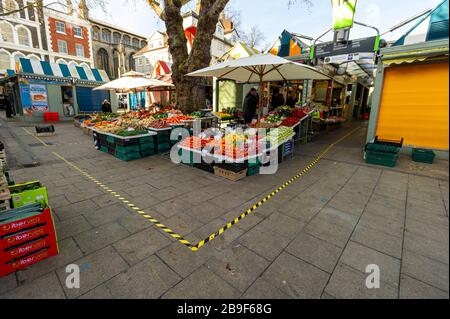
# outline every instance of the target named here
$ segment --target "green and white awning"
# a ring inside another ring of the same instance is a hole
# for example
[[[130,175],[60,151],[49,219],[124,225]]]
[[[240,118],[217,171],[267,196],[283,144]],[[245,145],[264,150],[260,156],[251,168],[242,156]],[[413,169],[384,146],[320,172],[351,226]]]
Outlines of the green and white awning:
[[[101,70],[88,68],[88,67],[72,65],[51,63],[46,61],[37,61],[24,58],[20,58],[20,62],[18,66],[18,73],[54,78],[66,78],[77,79],[81,81],[102,83],[109,82],[109,78],[105,71]]]
[[[410,30],[397,41],[395,42],[394,46],[407,45],[420,43],[437,40],[448,39],[449,37],[449,0],[445,0],[428,14],[425,16]]]

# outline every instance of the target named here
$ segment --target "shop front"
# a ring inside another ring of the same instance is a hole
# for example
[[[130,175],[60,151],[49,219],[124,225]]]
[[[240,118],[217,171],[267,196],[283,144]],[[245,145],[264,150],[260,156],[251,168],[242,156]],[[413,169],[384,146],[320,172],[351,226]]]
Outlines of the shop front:
[[[6,78],[2,79],[2,83],[13,92],[15,106],[17,115],[27,122],[39,122],[43,120],[45,112],[58,113],[60,120],[69,120],[79,113],[101,112],[101,104],[104,99],[110,100],[113,105],[117,104],[114,97],[110,96],[109,92],[101,92],[92,91],[92,89],[108,81],[107,75],[102,71],[85,67],[70,67],[64,64],[55,64],[44,61],[37,62],[22,58],[19,63],[17,72]]]

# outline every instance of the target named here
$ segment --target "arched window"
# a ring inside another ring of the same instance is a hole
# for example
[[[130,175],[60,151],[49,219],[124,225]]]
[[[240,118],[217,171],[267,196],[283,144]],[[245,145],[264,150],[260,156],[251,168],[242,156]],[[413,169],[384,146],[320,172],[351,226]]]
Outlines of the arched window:
[[[5,9],[6,13],[11,12],[17,11],[19,8],[19,6],[16,1],[12,0],[5,0]],[[16,17],[20,17],[20,12],[18,11],[11,15]]]
[[[116,32],[114,32],[113,37],[113,44],[120,44],[121,40],[121,34]]]
[[[0,33],[1,37],[0,38],[5,42],[13,43],[14,41],[14,37],[13,28],[9,23],[3,22],[4,23],[0,23]]]
[[[119,53],[116,49],[113,54],[113,69],[112,73],[115,79],[119,77],[119,69],[122,69],[120,64],[120,60]]]
[[[130,54],[129,59],[129,69],[130,71],[134,71],[136,70],[135,65],[135,61],[134,57],[133,57],[135,53],[131,53],[133,54]]]
[[[140,43],[138,39],[134,38],[132,42],[133,43],[133,47],[135,48],[139,48]]]
[[[109,77],[110,76],[111,76],[110,70],[109,55],[107,51],[104,49],[102,48],[98,50],[97,57],[97,65],[99,69],[104,70],[105,70]]]
[[[28,46],[32,46],[30,38],[30,34],[28,29],[22,26],[19,26],[17,29],[18,41],[20,45]]]
[[[9,53],[5,51],[0,51],[0,70],[4,70],[11,69],[11,59]]]
[[[26,58],[26,57],[23,53],[17,52],[15,53],[14,54],[14,65],[20,67],[20,59],[22,58]]]
[[[102,41],[107,43],[111,43],[111,32],[108,30],[103,30],[102,33]]]
[[[28,58],[29,60],[39,62],[42,60],[37,56],[33,54],[31,55],[29,55]]]
[[[129,46],[130,46],[130,42],[131,40],[129,36],[125,35],[123,38],[123,44]]]
[[[100,29],[98,27],[94,26],[92,29],[92,34],[93,40],[98,40],[96,41],[100,40]]]
[[[76,77],[78,74],[78,72],[76,68],[79,65],[76,62],[72,61],[70,62],[69,62],[68,66],[70,71],[72,75]]]

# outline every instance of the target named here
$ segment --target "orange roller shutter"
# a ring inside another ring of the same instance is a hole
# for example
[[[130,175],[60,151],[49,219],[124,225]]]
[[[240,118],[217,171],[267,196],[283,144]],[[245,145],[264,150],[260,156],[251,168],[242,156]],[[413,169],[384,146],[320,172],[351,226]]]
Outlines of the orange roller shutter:
[[[377,135],[384,139],[399,139],[403,137],[405,146],[410,146],[445,150],[449,150],[449,67],[448,62],[395,66],[386,69],[378,120]]]

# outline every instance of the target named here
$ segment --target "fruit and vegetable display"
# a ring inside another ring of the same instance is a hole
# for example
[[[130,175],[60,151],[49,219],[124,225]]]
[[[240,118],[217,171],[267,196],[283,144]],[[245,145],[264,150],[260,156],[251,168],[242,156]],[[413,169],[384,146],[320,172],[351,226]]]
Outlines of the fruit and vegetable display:
[[[166,129],[171,127],[166,121],[162,120],[154,120],[145,126],[151,129],[158,129],[156,130]]]
[[[231,113],[221,112],[214,112],[216,113],[212,113],[217,117],[221,119],[220,120],[224,121],[228,121],[231,120],[236,119],[235,115]]]
[[[272,130],[267,134],[266,141],[270,142],[271,146],[278,145],[284,142],[294,135],[294,131],[293,129],[289,127],[282,126],[280,127]]]
[[[116,135],[123,137],[130,137],[135,136],[144,135],[148,134],[148,131],[146,130],[120,130]]]
[[[193,118],[189,116],[179,115],[180,116],[176,116],[168,118],[163,119],[166,123],[174,125],[179,125],[184,123],[182,122],[193,120]]]
[[[191,118],[198,119],[203,117],[203,112],[199,111],[195,111],[197,112],[194,112],[189,115]]]

